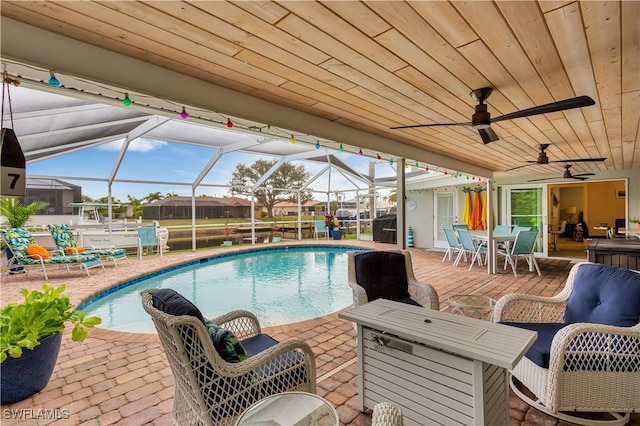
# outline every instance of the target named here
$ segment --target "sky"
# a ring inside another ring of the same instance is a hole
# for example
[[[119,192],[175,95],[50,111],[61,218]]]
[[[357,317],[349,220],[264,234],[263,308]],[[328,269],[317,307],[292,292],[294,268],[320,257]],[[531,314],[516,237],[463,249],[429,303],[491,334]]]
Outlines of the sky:
[[[154,181],[177,181],[189,185],[179,185],[124,183],[114,183],[112,188],[113,196],[121,201],[126,202],[129,195],[140,199],[151,193],[160,191],[163,195],[171,193],[186,196],[191,196],[191,184],[216,153],[218,149],[174,142],[168,142],[141,138],[131,143],[116,176],[119,179]],[[82,186],[82,193],[93,198],[107,197],[108,191],[106,183],[72,178],[93,177],[107,178],[111,173],[123,142],[116,141],[110,143],[65,154],[27,164],[27,172],[29,176],[57,176],[68,182]],[[213,185],[227,185],[238,163],[251,164],[261,158],[268,160],[275,158],[270,156],[236,152],[231,152],[222,156],[202,182]],[[368,174],[370,158],[349,153],[336,153],[341,160],[363,174]],[[331,173],[331,191],[354,189],[353,185],[334,169]],[[377,161],[376,166],[376,177],[396,175],[394,166],[384,161]],[[214,187],[201,187],[197,193],[218,197],[229,196],[228,188]],[[327,191],[329,176],[326,172],[310,185],[313,190]],[[304,164],[312,178],[323,169],[324,164],[306,161],[298,164]],[[355,191],[345,193],[345,199],[355,198]],[[317,193],[314,198],[325,200],[327,195]]]

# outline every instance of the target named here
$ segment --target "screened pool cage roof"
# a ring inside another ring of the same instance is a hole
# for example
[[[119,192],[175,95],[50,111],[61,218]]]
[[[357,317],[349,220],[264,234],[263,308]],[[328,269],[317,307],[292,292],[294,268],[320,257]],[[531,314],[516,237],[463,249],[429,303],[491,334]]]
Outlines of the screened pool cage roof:
[[[253,154],[269,160],[276,159],[281,162],[313,162],[322,166],[299,190],[325,193],[366,191],[384,188],[392,189],[396,187],[396,168],[398,160],[382,153],[363,152],[362,148],[343,145],[338,141],[321,140],[310,135],[303,135],[267,125],[174,104],[168,101],[153,99],[142,94],[126,93],[130,98],[139,100],[129,107],[123,106],[120,91],[106,87],[64,77],[69,86],[54,88],[45,83],[43,73],[39,82],[36,77],[23,79],[18,87],[10,86],[11,109],[5,100],[3,127],[13,127],[29,164],[73,152],[117,141],[125,141],[109,177],[83,176],[28,176],[32,179],[56,178],[75,181],[102,181],[108,184],[116,183],[163,184],[197,187],[221,187],[221,184],[207,184],[206,175],[218,161],[223,161],[224,155],[231,152]],[[193,181],[177,181],[174,176],[163,182],[154,181],[118,179],[118,170],[130,144],[138,138],[195,145],[214,149],[216,153]],[[408,159],[405,180],[408,189],[413,184],[422,188],[456,184],[447,176],[434,166],[414,164]],[[380,167],[364,172],[353,167],[351,159],[368,159],[379,166],[387,165],[384,176],[378,176]],[[345,187],[331,187],[332,171],[340,174],[349,184]],[[313,183],[328,172],[330,184],[325,188],[315,188]],[[180,118],[179,111],[183,108],[190,113],[187,119]],[[257,184],[258,188],[275,169],[273,169]],[[229,121],[235,124],[231,129],[226,125]],[[453,178],[463,183],[468,181]]]

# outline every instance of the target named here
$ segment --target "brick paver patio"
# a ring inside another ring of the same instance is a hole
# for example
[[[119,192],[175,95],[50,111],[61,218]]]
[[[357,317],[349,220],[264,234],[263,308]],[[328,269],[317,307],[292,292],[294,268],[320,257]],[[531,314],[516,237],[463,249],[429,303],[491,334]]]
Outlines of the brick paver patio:
[[[126,333],[94,328],[83,344],[71,342],[68,330],[63,338],[63,343],[52,379],[43,391],[23,401],[2,407],[2,425],[127,425],[170,425],[173,397],[173,377],[157,335]],[[355,334],[351,324],[334,314],[298,323],[264,329],[278,340],[294,337],[302,338],[310,344],[316,355],[318,384],[316,392],[335,405],[342,425],[371,425],[370,412],[360,414],[357,405]],[[558,293],[573,263],[567,259],[539,259],[542,276],[527,271],[523,264],[516,279],[509,270],[490,276],[484,268],[474,267],[470,272],[464,264],[455,269],[450,261],[441,262],[443,253],[411,248],[415,274],[417,278],[434,286],[439,294],[442,310],[450,310],[446,300],[452,294],[478,294],[498,298],[505,293],[520,292],[548,296]],[[90,278],[75,269],[70,275],[63,269],[50,271],[48,283],[52,285],[67,284],[67,293],[76,304],[100,291],[139,275],[200,257],[206,257],[222,252],[220,248],[195,252],[169,253],[163,257],[147,256],[140,260],[130,255],[130,265],[122,264],[116,269],[112,264],[105,264],[106,271],[92,269]],[[19,288],[39,288],[44,280],[41,272],[33,271],[26,275],[2,276],[1,296],[2,305],[20,299]],[[514,396],[510,397],[511,425],[549,425],[564,424],[530,407]],[[330,244],[352,244],[379,249],[395,249],[394,245],[342,240]],[[241,251],[251,246],[224,248]],[[55,413],[58,419],[47,419],[47,414]],[[634,417],[632,424],[640,424],[640,419]]]

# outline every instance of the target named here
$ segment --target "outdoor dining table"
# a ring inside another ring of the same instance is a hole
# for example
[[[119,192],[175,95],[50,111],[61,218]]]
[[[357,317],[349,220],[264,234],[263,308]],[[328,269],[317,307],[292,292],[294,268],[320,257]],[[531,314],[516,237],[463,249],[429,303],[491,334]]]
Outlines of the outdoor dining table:
[[[469,232],[472,239],[479,241],[489,249],[488,251],[489,261],[487,262],[488,266],[488,273],[492,274],[496,274],[497,254],[497,243],[502,242],[507,244],[514,242],[517,234],[509,233],[494,233],[492,236],[493,243],[490,249],[488,248],[489,235],[487,230],[473,230]]]

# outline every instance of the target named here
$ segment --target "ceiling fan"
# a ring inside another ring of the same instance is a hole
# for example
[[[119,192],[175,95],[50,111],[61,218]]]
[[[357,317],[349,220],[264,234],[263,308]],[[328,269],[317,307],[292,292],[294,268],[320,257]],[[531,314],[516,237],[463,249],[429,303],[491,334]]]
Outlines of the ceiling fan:
[[[490,114],[487,110],[487,105],[483,102],[492,94],[493,88],[487,87],[474,90],[470,93],[472,98],[478,102],[475,108],[475,112],[472,116],[471,122],[464,122],[425,124],[412,125],[391,127],[391,129],[399,129],[425,127],[446,126],[469,125],[478,131],[484,144],[499,140],[495,132],[491,129],[490,124],[495,122],[560,111],[594,105],[595,101],[588,96],[581,96],[538,106],[506,114],[492,119]]]
[[[566,164],[568,165],[564,165],[565,171],[563,176],[559,176],[551,177],[536,179],[528,180],[528,182],[532,182],[563,178],[566,179],[571,179],[584,180],[588,179],[587,176],[592,176],[596,173],[584,173],[573,175],[569,169],[573,166],[570,164]]]
[[[545,165],[551,163],[565,163],[588,162],[596,162],[605,161],[607,158],[584,158],[561,160],[549,160],[545,150],[549,147],[549,144],[540,144],[538,147],[540,151],[536,160],[525,161],[530,164],[523,165],[513,168],[506,170],[506,172],[511,171],[532,165]]]

